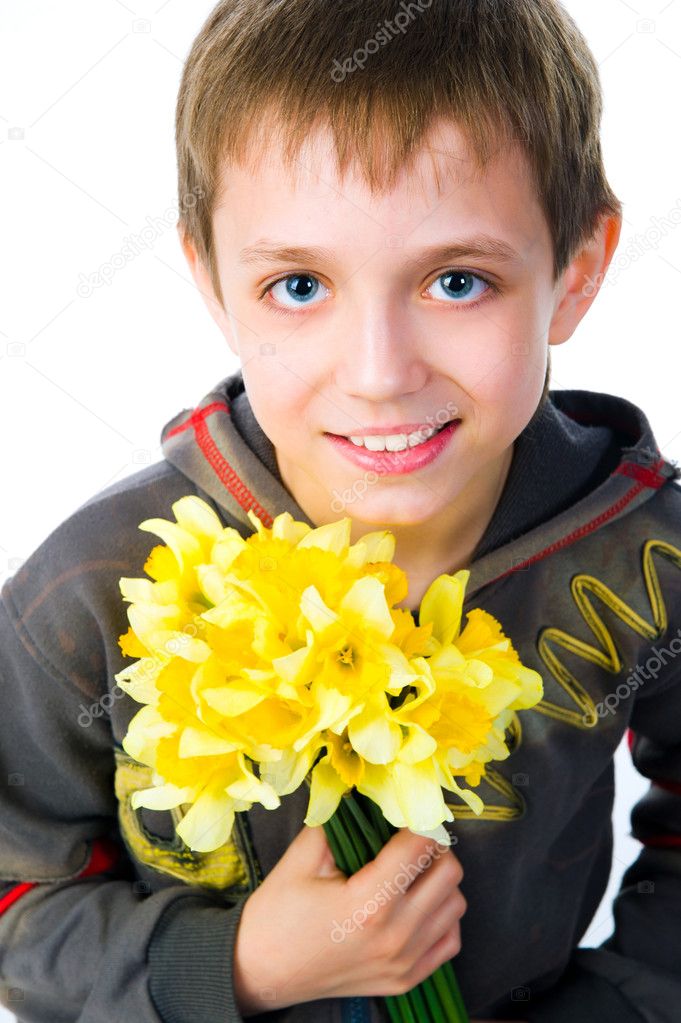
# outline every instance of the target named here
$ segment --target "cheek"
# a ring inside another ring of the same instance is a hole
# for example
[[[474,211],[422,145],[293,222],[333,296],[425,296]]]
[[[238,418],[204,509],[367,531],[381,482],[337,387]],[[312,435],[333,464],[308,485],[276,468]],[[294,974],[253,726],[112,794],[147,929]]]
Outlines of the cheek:
[[[290,385],[297,382],[281,363],[275,354],[270,356],[257,356],[243,367],[242,371],[251,407],[263,431],[276,443],[276,439],[292,435],[302,426],[305,418],[305,405],[309,397]]]

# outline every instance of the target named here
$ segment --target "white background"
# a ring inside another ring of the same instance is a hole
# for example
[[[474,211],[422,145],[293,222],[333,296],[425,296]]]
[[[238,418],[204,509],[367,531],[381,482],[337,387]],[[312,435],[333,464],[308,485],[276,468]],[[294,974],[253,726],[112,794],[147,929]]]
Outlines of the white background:
[[[0,14],[0,123],[1,205],[0,404],[2,501],[0,505],[0,583],[74,509],[108,484],[160,458],[159,429],[174,413],[193,404],[236,364],[193,285],[172,225],[159,232],[151,248],[116,272],[111,283],[83,298],[76,291],[81,278],[95,271],[155,217],[172,221],[176,203],[174,108],[183,59],[213,3],[147,0],[25,0],[3,5]],[[565,5],[585,34],[600,66],[604,95],[603,145],[609,180],[624,204],[624,224],[618,252],[600,295],[571,341],[552,350],[552,387],[600,390],[622,395],[639,404],[648,415],[664,455],[681,457],[681,420],[678,409],[679,331],[678,297],[681,289],[681,233],[668,218],[681,219],[677,100],[681,87],[681,1],[630,4],[620,0],[569,0]],[[617,753],[616,848],[609,888],[581,945],[600,944],[612,930],[610,905],[624,869],[641,848],[629,835],[631,806],[648,785],[632,768],[624,744]]]

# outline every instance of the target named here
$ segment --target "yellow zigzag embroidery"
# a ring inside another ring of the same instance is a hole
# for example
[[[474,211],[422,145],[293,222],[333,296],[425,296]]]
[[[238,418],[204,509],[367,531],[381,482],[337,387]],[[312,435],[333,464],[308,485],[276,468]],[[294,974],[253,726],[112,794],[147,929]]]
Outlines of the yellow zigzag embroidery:
[[[466,819],[510,820],[523,816],[525,811],[525,800],[517,788],[500,773],[488,767],[481,779],[481,784],[486,783],[508,801],[508,805],[498,805],[488,804],[483,793],[479,793],[485,804],[483,811],[478,815],[462,800],[445,800],[446,804],[453,812],[456,820]],[[515,712],[506,731],[512,734],[505,740],[511,753],[520,745],[522,738],[522,730],[518,716]]]
[[[664,633],[668,626],[668,616],[653,558],[654,553],[663,556],[681,569],[681,550],[666,541],[651,539],[644,543],[642,555],[643,574],[653,617],[653,623],[648,623],[601,581],[584,573],[574,575],[570,587],[576,604],[593,633],[603,646],[599,649],[558,628],[548,627],[541,631],[537,645],[539,654],[553,676],[580,711],[565,708],[544,699],[531,709],[578,728],[590,728],[597,724],[598,716],[592,699],[575,677],[558,658],[550,644],[560,647],[615,674],[620,674],[622,662],[612,637],[587,595],[590,590],[624,622],[643,637],[654,641]],[[524,797],[503,775],[492,769],[487,769],[480,783],[485,782],[508,799],[508,805],[487,805],[479,816],[462,801],[446,801],[458,819],[512,820],[523,815],[525,807]],[[521,744],[522,730],[515,714],[510,728],[514,742],[507,743],[511,752]]]
[[[587,595],[589,590],[617,615],[625,624],[645,638],[652,640],[659,638],[667,629],[668,617],[652,556],[654,552],[661,554],[681,569],[681,550],[666,541],[651,539],[644,543],[642,557],[643,574],[653,617],[653,623],[647,622],[601,581],[587,574],[579,574],[573,577],[570,586],[573,597],[582,615],[601,645],[600,649],[573,636],[558,628],[548,627],[542,630],[537,645],[539,654],[553,676],[580,711],[569,710],[546,700],[539,701],[532,709],[578,728],[591,728],[599,722],[596,708],[591,698],[576,678],[559,659],[551,648],[552,643],[616,675],[621,672],[622,662],[610,632],[594,608]]]
[[[117,800],[120,831],[130,852],[142,863],[187,884],[196,884],[223,890],[236,886],[248,886],[247,868],[234,836],[222,846],[210,852],[202,853],[188,849],[180,839],[169,843],[149,835],[139,819],[139,811],[132,808],[130,800],[133,792],[151,786],[151,768],[135,761],[126,754],[115,749],[116,766],[114,783]],[[171,811],[175,827],[182,816],[181,807]]]

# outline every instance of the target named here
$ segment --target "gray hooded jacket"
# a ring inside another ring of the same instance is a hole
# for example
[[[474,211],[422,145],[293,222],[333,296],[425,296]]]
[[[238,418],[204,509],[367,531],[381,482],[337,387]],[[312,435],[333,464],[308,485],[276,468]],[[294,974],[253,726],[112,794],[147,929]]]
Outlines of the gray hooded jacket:
[[[479,605],[498,618],[524,663],[542,674],[545,698],[511,729],[512,754],[490,770],[477,789],[486,806],[479,818],[450,793],[455,822],[447,824],[465,873],[461,886],[469,906],[461,921],[462,949],[452,962],[471,1018],[523,1019],[535,1023],[677,1023],[681,1016],[681,659],[681,471],[661,455],[644,412],[622,397],[583,390],[555,390],[517,439],[505,489],[472,560],[463,614]],[[246,513],[251,507],[267,526],[280,511],[310,523],[280,479],[274,449],[252,414],[240,370],[220,381],[195,407],[178,413],[161,431],[163,458],[91,497],[44,540],[0,591],[0,1000],[25,1023],[243,1023],[232,988],[232,954],[241,911],[249,894],[273,868],[302,826],[308,799],[304,785],[273,811],[257,806],[238,817],[230,842],[211,853],[192,853],[175,834],[173,811],[132,810],[131,793],[149,785],[149,769],[128,758],[120,744],[139,705],[115,685],[114,675],[129,663],[117,643],[129,624],[117,580],[138,576],[155,539],[137,527],[147,517],[173,518],[171,504],[186,493],[198,494],[245,537],[253,530]],[[632,810],[632,834],[643,844],[614,902],[615,930],[597,949],[578,946],[605,891],[612,863],[613,755],[626,734],[635,766],[652,784]],[[380,999],[351,997],[308,1002],[250,1017],[263,1023],[344,1023],[381,1020]]]

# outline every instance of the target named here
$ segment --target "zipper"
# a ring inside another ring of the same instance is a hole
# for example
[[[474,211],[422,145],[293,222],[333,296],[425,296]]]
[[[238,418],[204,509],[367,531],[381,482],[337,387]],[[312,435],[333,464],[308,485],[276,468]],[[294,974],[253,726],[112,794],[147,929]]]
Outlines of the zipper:
[[[369,998],[357,996],[349,998],[342,999],[342,1023],[370,1023],[371,1017],[369,1002]]]

